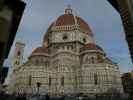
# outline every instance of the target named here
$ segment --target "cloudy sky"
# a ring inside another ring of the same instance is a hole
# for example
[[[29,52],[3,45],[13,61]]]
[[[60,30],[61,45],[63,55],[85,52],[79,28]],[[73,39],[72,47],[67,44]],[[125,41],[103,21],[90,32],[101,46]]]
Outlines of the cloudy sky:
[[[115,9],[111,7],[111,5],[105,0],[23,0],[27,3],[26,8],[19,27],[14,43],[18,40],[19,40],[23,41],[26,45],[24,53],[24,61],[28,60],[27,59],[27,58],[36,47],[41,46],[43,37],[49,25],[59,16],[63,14],[64,10],[67,6],[67,5],[71,5],[71,7],[76,15],[77,15],[83,18],[89,25],[93,31],[94,36],[97,43],[98,44],[104,49],[108,56],[110,58],[115,62],[117,62],[120,66],[120,70],[121,72],[125,72],[133,70],[133,66],[132,66],[130,57],[129,52],[125,38],[125,35],[120,17],[116,10]],[[11,62],[14,52],[14,45],[13,45],[9,56],[5,63],[5,66],[11,66]]]

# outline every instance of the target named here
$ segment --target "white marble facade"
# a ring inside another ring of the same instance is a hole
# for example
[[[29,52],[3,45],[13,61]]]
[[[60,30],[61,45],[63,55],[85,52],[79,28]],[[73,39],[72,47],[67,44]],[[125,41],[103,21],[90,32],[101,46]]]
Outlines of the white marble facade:
[[[111,92],[118,90],[116,91],[122,92],[123,90],[120,76],[119,67],[116,63],[112,62],[106,55],[106,54],[103,49],[96,44],[94,40],[92,31],[88,25],[84,20],[79,17],[75,16],[74,15],[71,8],[67,8],[64,15],[59,16],[56,21],[51,24],[44,36],[43,44],[42,47],[39,47],[34,50],[29,57],[28,61],[25,63],[21,65],[20,64],[16,65],[14,64],[13,68],[14,70],[12,74],[13,78],[13,81],[11,87],[9,84],[10,90],[10,92],[21,93],[30,93],[35,94],[39,91],[39,94],[45,94],[47,93],[53,95],[62,95],[67,94],[65,95],[72,94],[83,94],[87,95],[92,94],[97,94]],[[37,84],[37,82],[41,84],[38,91]]]

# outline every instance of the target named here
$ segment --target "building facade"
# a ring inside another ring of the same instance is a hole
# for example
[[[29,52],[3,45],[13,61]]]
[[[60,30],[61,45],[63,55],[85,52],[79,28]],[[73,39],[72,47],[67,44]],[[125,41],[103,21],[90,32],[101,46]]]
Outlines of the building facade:
[[[65,13],[57,18],[49,27],[47,31],[44,36],[42,46],[37,48],[33,51],[29,57],[27,62],[21,65],[20,63],[18,64],[14,63],[12,77],[12,85],[9,84],[9,93],[22,93],[37,94],[35,93],[43,94],[47,93],[51,95],[73,95],[80,94],[89,95],[94,94],[111,93],[117,90],[117,91],[122,92],[123,90],[120,76],[119,67],[116,63],[112,62],[106,55],[103,49],[95,43],[94,37],[92,31],[90,27],[83,19],[79,17],[74,15],[72,9],[69,7],[65,9]],[[19,52],[19,55],[23,55],[24,52]],[[13,57],[16,59],[16,56]],[[18,46],[15,47],[18,48]],[[21,51],[21,47],[20,50]]]
[[[133,71],[131,72],[125,73],[122,75],[122,79],[123,89],[125,93],[129,94],[133,94],[133,85],[132,87],[133,81]]]

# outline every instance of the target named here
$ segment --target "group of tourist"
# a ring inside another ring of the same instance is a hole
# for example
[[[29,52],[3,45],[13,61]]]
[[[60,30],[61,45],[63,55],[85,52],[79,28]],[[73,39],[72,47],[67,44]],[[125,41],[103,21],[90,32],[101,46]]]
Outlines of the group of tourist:
[[[86,96],[87,97],[77,97],[71,96],[73,97],[67,96],[54,97],[50,97],[48,94],[41,96],[43,95],[33,95],[19,94],[12,94],[12,95],[2,92],[0,92],[0,100],[133,100],[133,96],[130,96],[126,99],[123,98],[123,99],[119,96],[108,96],[104,97],[104,96],[99,97],[101,96],[97,96],[94,98],[90,98]]]

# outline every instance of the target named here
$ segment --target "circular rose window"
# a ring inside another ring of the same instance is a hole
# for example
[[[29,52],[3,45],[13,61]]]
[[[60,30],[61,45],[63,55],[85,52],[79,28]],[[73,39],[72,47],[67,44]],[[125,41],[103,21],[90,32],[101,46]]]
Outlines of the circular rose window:
[[[68,36],[67,35],[63,35],[63,40],[67,40],[68,38]]]

